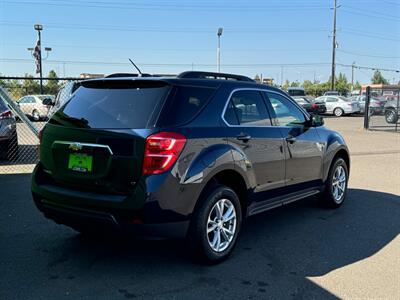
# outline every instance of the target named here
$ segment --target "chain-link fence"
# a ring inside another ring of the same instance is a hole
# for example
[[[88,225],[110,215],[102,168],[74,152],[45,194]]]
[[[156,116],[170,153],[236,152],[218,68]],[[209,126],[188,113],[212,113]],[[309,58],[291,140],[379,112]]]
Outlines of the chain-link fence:
[[[38,79],[27,77],[29,78],[0,78],[0,174],[31,173],[39,159],[38,155],[39,133],[52,113],[60,107],[70,96],[76,85],[77,80],[65,80],[53,79],[43,80],[42,88]]]
[[[392,87],[388,86],[383,86],[381,89],[375,89],[367,88],[365,98],[365,115],[364,124],[366,129],[375,130],[395,131],[396,132],[400,131],[400,88],[396,86]]]

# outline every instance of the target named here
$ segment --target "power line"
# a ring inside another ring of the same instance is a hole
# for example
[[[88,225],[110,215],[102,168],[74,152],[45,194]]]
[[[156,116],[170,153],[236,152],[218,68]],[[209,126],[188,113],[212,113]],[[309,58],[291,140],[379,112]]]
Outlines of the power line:
[[[375,19],[380,18],[378,19],[389,21],[396,22],[400,22],[399,18],[391,18],[380,16],[378,16],[372,13],[368,13],[349,10],[343,9],[342,12],[349,14],[358,15],[362,16],[373,17]]]
[[[17,1],[2,1],[5,3],[15,5],[23,4],[24,5],[39,5],[61,7],[81,7],[94,8],[117,9],[143,10],[174,11],[212,11],[210,12],[223,10],[224,12],[237,11],[259,11],[261,10],[266,12],[283,11],[305,11],[327,9],[327,6],[315,5],[289,5],[251,6],[248,5],[244,6],[236,6],[231,5],[227,6],[214,6],[210,5],[204,6],[191,6],[179,4],[174,6],[170,5],[161,4],[151,6],[151,4],[142,5],[135,3],[124,3],[122,4],[112,3],[88,2],[89,4],[78,2],[74,3],[57,1],[56,3],[47,1],[36,1],[32,2],[28,1]]]
[[[215,52],[215,49],[211,48],[149,48],[126,47],[110,46],[100,46],[80,44],[79,45],[80,48],[103,49],[124,50],[147,51],[145,52],[154,51],[164,52],[167,51],[174,51],[179,52],[179,51],[202,52]],[[326,52],[328,49],[317,49],[313,48],[308,49],[304,48],[270,48],[266,49],[258,48],[251,49],[241,48],[229,48],[223,51],[228,52],[295,52],[293,53],[302,52]],[[52,47],[63,48],[75,48],[78,46],[75,44],[53,44],[52,42]],[[28,43],[7,43],[6,47],[11,46],[26,47]]]
[[[371,34],[360,31],[354,30],[341,30],[341,33],[349,34],[354,35],[368,37],[370,38],[383,40],[396,41],[396,42],[400,41],[400,39],[398,39],[394,37],[390,37],[386,36],[378,35]]]
[[[319,62],[308,62],[306,63],[264,63],[242,64],[224,64],[221,66],[228,67],[262,67],[273,66],[277,67],[284,66],[291,67],[289,66],[296,67],[319,66],[329,65],[329,63]],[[46,63],[55,64],[53,63],[60,64],[86,65],[103,65],[124,66],[128,66],[131,64],[124,62],[117,62],[95,61],[86,61],[64,60],[47,60]],[[192,66],[192,63],[143,63],[139,62],[136,64],[143,66],[180,66]],[[9,62],[32,63],[32,59],[14,58],[0,58],[0,61]],[[193,64],[201,67],[215,67],[215,64],[199,63]]]
[[[345,67],[354,67],[358,69],[362,69],[373,70],[375,71],[376,70],[389,72],[393,72],[400,73],[400,69],[391,69],[375,67],[362,66],[358,65],[353,65],[337,63],[339,64],[336,64]]]
[[[358,12],[359,11],[371,14],[377,16],[375,15],[379,15],[385,17],[397,19],[398,17],[398,16],[387,14],[375,11],[367,10],[363,8],[355,7],[347,5],[343,5],[343,7],[345,7],[349,8]]]
[[[56,24],[58,23],[44,23],[42,24],[48,26],[48,29],[65,29],[88,30],[119,31],[154,32],[180,32],[193,34],[194,33],[206,33],[208,34],[214,31],[214,28],[184,28],[180,29],[176,28],[169,29],[165,27],[150,27],[134,26],[136,27],[128,26],[102,25]],[[226,30],[232,34],[245,34],[247,35],[252,33],[256,34],[261,33],[269,33],[273,34],[286,33],[313,32],[328,32],[329,30],[325,28],[272,28],[268,29],[252,28],[242,28],[227,27]],[[0,22],[1,25],[6,26],[10,26],[31,27],[33,23],[21,22]]]
[[[400,56],[388,56],[376,55],[372,55],[357,53],[349,51],[341,50],[342,49],[337,49],[337,51],[342,53],[354,55],[358,56],[362,56],[376,58],[392,59],[396,59],[400,58]]]

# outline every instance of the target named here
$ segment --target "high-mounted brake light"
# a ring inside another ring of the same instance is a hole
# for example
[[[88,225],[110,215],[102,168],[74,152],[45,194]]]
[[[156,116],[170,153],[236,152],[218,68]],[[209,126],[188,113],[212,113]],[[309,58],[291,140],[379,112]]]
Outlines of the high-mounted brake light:
[[[160,133],[154,134],[148,137],[146,140],[143,165],[142,171],[144,175],[157,174],[163,173],[171,167],[176,161],[183,149],[186,143],[186,138],[182,135],[177,133],[167,132],[162,132]]]
[[[0,114],[0,119],[12,118],[11,117],[13,116],[12,112],[8,110],[9,111],[6,111]]]

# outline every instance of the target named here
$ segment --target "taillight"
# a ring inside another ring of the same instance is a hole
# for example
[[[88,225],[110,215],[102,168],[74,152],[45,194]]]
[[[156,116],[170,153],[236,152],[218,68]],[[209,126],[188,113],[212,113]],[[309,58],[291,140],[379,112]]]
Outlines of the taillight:
[[[150,136],[146,139],[144,156],[143,167],[142,171],[144,175],[154,174],[158,174],[162,173],[170,168],[176,161],[184,147],[186,142],[186,138],[182,135],[177,133],[165,132],[161,132]]]
[[[312,106],[313,109],[317,109],[318,107],[319,106],[315,103],[313,103]]]
[[[9,111],[6,111],[0,114],[0,119],[12,118],[11,117],[13,116],[12,112],[8,110]]]

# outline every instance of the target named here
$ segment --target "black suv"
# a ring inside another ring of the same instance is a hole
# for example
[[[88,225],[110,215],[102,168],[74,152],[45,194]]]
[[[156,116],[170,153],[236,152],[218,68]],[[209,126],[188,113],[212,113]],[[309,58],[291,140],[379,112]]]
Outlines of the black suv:
[[[241,228],[243,218],[316,194],[321,194],[321,200],[330,207],[339,207],[345,200],[349,173],[349,154],[343,138],[337,133],[325,128],[320,117],[311,116],[284,92],[269,86],[258,84],[245,76],[202,72],[185,72],[174,78],[107,78],[83,81],[67,103],[54,114],[41,132],[40,162],[35,168],[32,181],[32,192],[35,203],[46,217],[85,233],[97,233],[111,227],[138,235],[164,237],[185,237],[195,256],[214,262],[222,260],[232,251]]]

